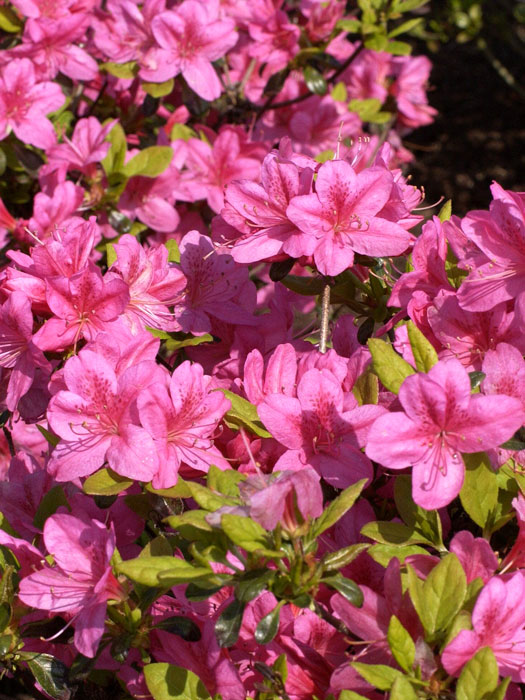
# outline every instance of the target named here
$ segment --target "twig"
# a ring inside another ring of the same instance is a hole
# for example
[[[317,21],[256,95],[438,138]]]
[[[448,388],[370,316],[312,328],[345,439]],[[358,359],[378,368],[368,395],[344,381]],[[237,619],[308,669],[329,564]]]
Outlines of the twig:
[[[330,285],[326,284],[324,287],[321,298],[321,316],[320,333],[319,352],[324,353],[326,352],[327,343],[329,326],[330,296]]]

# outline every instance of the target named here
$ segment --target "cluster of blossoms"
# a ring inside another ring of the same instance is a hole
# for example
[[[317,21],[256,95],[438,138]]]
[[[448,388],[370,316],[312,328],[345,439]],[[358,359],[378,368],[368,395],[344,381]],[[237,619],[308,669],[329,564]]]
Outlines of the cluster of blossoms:
[[[401,23],[387,36],[372,7],[348,16],[345,2],[259,0],[165,2],[14,0],[0,11],[0,24],[7,34],[0,53],[0,144],[7,168],[0,199],[0,399],[3,429],[0,456],[0,674],[34,676],[43,697],[67,699],[81,681],[100,684],[115,676],[125,697],[160,700],[182,697],[234,700],[326,700],[448,698],[455,686],[465,699],[516,700],[525,679],[525,530],[525,334],[525,196],[493,185],[491,208],[458,218],[445,210],[425,223],[420,213],[423,194],[401,169],[412,158],[401,142],[405,133],[434,119],[424,91],[431,62],[405,54]],[[395,22],[414,5],[386,2]]]

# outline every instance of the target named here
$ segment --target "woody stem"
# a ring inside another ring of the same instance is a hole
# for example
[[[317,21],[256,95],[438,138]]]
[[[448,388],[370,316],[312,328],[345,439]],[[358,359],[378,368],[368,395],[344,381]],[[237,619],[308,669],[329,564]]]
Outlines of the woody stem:
[[[329,325],[330,297],[330,284],[325,284],[321,297],[321,312],[320,335],[319,350],[321,353],[325,353],[327,344]]]

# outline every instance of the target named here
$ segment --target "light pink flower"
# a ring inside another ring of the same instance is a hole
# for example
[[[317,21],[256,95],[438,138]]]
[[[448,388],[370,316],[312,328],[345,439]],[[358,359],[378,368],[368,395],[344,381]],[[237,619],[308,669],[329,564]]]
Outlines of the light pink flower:
[[[151,385],[139,395],[137,405],[141,423],[155,441],[155,445],[158,456],[158,469],[153,478],[153,487],[158,488],[169,488],[177,482],[179,470],[183,464],[195,470],[207,472],[211,464],[223,469],[231,468],[213,443],[213,437],[223,416],[230,407],[230,403],[221,392],[213,391],[211,377],[204,375],[202,366],[186,361],[174,370],[168,384],[164,382]]]
[[[370,458],[391,469],[413,468],[413,497],[415,502],[426,509],[434,509],[447,505],[458,495],[463,483],[465,470],[461,453],[474,453],[493,448],[508,440],[523,423],[525,416],[521,403],[516,399],[500,395],[487,396],[471,395],[470,381],[466,370],[456,359],[438,362],[427,374],[419,373],[406,378],[399,391],[399,399],[404,411],[385,414],[375,422],[369,433],[366,453]]]
[[[122,591],[112,572],[110,562],[115,546],[115,536],[113,530],[108,531],[103,523],[92,519],[65,514],[54,514],[48,518],[44,526],[44,542],[48,551],[53,557],[55,566],[51,567],[47,565],[22,579],[20,583],[19,597],[22,602],[33,608],[72,615],[70,622],[75,626],[74,643],[79,652],[90,658],[94,657],[104,630],[107,600],[122,598]]]
[[[462,630],[445,648],[442,654],[442,663],[449,674],[458,675],[462,667],[483,647],[490,647],[494,654],[498,663],[500,674],[505,677],[510,675],[514,682],[525,682],[525,615],[523,601],[525,594],[525,576],[520,572],[507,578],[493,577],[481,591],[474,607],[472,615],[473,630]]]
[[[366,169],[357,174],[347,162],[341,160],[327,161],[320,167],[315,186],[317,193],[295,197],[288,206],[287,215],[305,235],[305,239],[315,238],[314,260],[321,274],[336,275],[352,266],[355,252],[372,256],[398,255],[404,252],[412,241],[412,235],[398,224],[376,216],[388,201],[393,187],[393,176],[387,169],[376,167]],[[308,250],[312,249],[309,242]]]
[[[0,139],[4,139],[11,129],[21,141],[43,149],[47,149],[55,144],[56,136],[53,126],[45,115],[58,109],[64,104],[65,98],[59,85],[51,82],[37,82],[33,63],[26,58],[12,60],[3,67],[0,74]]]

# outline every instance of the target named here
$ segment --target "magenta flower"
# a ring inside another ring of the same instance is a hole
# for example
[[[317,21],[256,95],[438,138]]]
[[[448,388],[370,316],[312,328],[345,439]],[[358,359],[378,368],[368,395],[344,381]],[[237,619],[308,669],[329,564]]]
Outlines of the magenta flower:
[[[3,67],[0,76],[0,140],[5,138],[11,129],[21,141],[43,149],[47,149],[56,143],[56,135],[52,124],[45,116],[58,109],[64,104],[65,98],[59,85],[52,82],[37,82],[33,63],[26,58],[12,60]]]
[[[427,374],[419,373],[406,378],[399,391],[399,399],[405,412],[386,413],[375,422],[369,433],[366,455],[388,468],[397,469],[413,467],[413,497],[415,502],[426,509],[434,509],[447,505],[458,495],[463,483],[465,468],[460,453],[475,453],[496,447],[513,436],[514,432],[522,425],[525,415],[521,402],[514,398],[501,395],[487,396],[471,395],[470,381],[466,369],[455,359],[438,362]]]
[[[356,407],[356,402],[352,395],[344,395],[339,382],[329,370],[310,369],[302,376],[297,387],[297,398],[278,393],[267,396],[258,407],[259,415],[272,436],[289,449],[274,466],[276,470],[298,470],[308,465],[314,468],[329,483],[339,488],[343,488],[363,478],[372,479],[372,464],[359,450],[365,443],[369,428],[375,419],[385,410],[381,407],[373,405]]]
[[[43,534],[45,546],[54,559],[54,567],[45,565],[42,569],[23,578],[20,583],[19,597],[22,602],[33,608],[71,615],[70,623],[75,626],[74,643],[79,652],[90,658],[94,657],[104,630],[107,600],[120,599],[123,593],[112,572],[110,562],[115,546],[115,536],[113,530],[108,531],[103,523],[92,519],[65,514],[54,514],[46,520]]]
[[[177,482],[179,469],[183,463],[195,470],[207,472],[212,464],[224,470],[231,467],[213,443],[213,436],[222,417],[230,407],[230,403],[221,392],[214,391],[211,384],[211,377],[204,375],[202,366],[186,361],[174,370],[167,387],[165,382],[160,382],[150,386],[139,395],[137,403],[141,423],[155,441],[159,466],[153,478],[153,487],[158,488],[169,488]]]
[[[80,119],[75,126],[71,139],[64,135],[62,140],[65,142],[54,146],[47,152],[48,162],[57,168],[63,166],[68,170],[76,170],[83,171],[88,165],[101,162],[107,154],[111,144],[105,139],[116,123],[115,119],[102,126],[96,117],[91,116],[85,119]]]
[[[462,667],[483,647],[490,647],[498,663],[500,674],[505,677],[510,676],[514,682],[525,682],[525,613],[523,603],[525,592],[525,578],[520,571],[507,578],[493,577],[481,591],[474,607],[472,615],[473,630],[462,630],[445,648],[442,654],[442,663],[449,674],[458,675]]]
[[[136,414],[135,401],[140,391],[155,382],[162,383],[163,371],[153,362],[145,361],[129,367],[118,377],[109,361],[100,355],[86,348],[76,356],[70,358],[65,365],[63,377],[67,390],[60,390],[50,401],[47,416],[52,430],[63,439],[53,450],[48,468],[58,481],[70,481],[93,473],[107,461],[112,469],[123,476],[149,482],[157,471],[158,463],[155,447],[149,434],[133,421]]]
[[[55,317],[48,320],[34,336],[34,343],[43,350],[63,350],[71,345],[75,346],[81,337],[91,341],[99,331],[107,330],[108,323],[115,321],[124,310],[130,299],[128,287],[120,278],[105,282],[99,269],[92,262],[84,269],[69,278],[63,277],[49,278],[46,283],[47,288],[46,293],[47,302]]]
[[[376,216],[389,200],[394,182],[391,172],[381,167],[368,168],[357,174],[347,162],[341,160],[327,161],[320,167],[315,186],[317,193],[295,197],[288,206],[287,215],[305,235],[305,240],[312,236],[315,240],[314,260],[319,271],[327,275],[336,275],[353,265],[355,252],[372,256],[400,255],[408,248],[413,238],[411,234],[398,224]]]
[[[236,24],[230,18],[218,20],[210,7],[195,0],[186,0],[175,9],[160,13],[151,23],[152,32],[160,48],[150,50],[144,60],[140,76],[146,80],[161,82],[181,73],[188,84],[199,96],[206,100],[213,100],[219,97],[222,91],[222,86],[212,64],[230,50],[237,42],[238,36],[234,29]]]
[[[20,398],[27,393],[33,382],[37,366],[50,372],[51,367],[41,351],[32,341],[33,333],[33,317],[30,301],[23,292],[14,291],[0,308],[0,367],[11,369],[5,402],[7,407],[11,411],[15,411]]]

